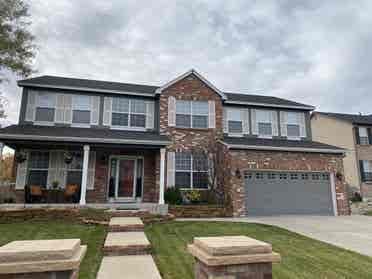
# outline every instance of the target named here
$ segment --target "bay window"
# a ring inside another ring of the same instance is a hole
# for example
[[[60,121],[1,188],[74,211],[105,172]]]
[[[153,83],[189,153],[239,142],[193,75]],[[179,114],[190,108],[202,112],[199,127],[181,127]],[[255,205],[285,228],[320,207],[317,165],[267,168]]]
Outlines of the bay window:
[[[257,110],[256,113],[256,119],[258,127],[258,135],[261,137],[272,137],[273,133],[272,120],[272,111],[268,110]]]
[[[144,100],[140,100],[132,99],[125,98],[115,97],[112,102],[112,120],[111,122],[113,127],[125,127],[142,128],[146,128],[146,104]]]
[[[204,101],[192,101],[176,100],[176,126],[186,128],[208,128],[208,112],[209,114],[208,102]]]
[[[36,96],[35,117],[35,121],[40,122],[54,122],[55,113],[56,101],[56,94],[49,93],[45,92],[38,92]]]
[[[242,111],[239,109],[230,109],[230,107],[227,111],[228,131],[229,134],[242,134],[243,132],[243,118]]]
[[[31,151],[29,154],[28,164],[27,183],[29,185],[33,185],[40,186],[44,188],[48,187],[47,186],[47,182],[49,165],[49,152],[45,151]]]
[[[180,188],[185,189],[208,189],[208,159],[206,155],[201,153],[193,154],[186,152],[177,152],[175,155],[175,185]]]
[[[359,130],[359,134],[360,144],[363,145],[368,145],[369,143],[368,131],[366,127],[360,127],[358,128]]]
[[[74,95],[73,98],[73,112],[72,123],[81,124],[90,124],[91,110],[91,100],[90,96],[78,95]]]

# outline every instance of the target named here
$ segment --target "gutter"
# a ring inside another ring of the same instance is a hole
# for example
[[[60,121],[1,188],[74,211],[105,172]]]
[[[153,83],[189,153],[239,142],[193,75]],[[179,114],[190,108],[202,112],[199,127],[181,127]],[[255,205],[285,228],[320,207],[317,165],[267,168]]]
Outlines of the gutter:
[[[72,137],[60,137],[31,135],[9,134],[0,134],[0,139],[26,140],[54,141],[69,142],[76,142],[99,143],[123,144],[144,145],[142,144],[149,145],[160,145],[165,146],[172,143],[169,141],[162,141],[148,140],[118,139],[96,138]]]
[[[249,145],[231,144],[227,144],[228,148],[231,149],[238,149],[255,150],[276,151],[298,152],[321,153],[342,154],[346,153],[345,152],[344,150],[336,149],[324,149],[320,148],[292,147],[285,147],[265,146]]]

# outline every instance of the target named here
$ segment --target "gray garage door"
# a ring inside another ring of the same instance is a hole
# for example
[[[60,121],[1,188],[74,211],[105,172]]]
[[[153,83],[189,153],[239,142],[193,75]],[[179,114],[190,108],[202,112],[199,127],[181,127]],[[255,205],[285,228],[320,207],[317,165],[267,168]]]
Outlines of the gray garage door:
[[[246,192],[246,206],[248,215],[304,214],[325,215],[333,215],[333,209],[332,194],[330,184],[330,177],[328,173],[288,172],[255,172],[244,172]]]

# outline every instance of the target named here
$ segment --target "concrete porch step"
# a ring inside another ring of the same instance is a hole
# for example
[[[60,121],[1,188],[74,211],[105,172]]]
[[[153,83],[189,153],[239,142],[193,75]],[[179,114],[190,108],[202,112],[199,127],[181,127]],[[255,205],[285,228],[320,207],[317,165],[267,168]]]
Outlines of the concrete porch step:
[[[125,278],[130,279],[162,279],[151,255],[135,255],[133,256],[118,256],[104,257],[101,264],[98,274],[96,278],[99,279],[121,279]]]
[[[107,236],[104,244],[103,251],[104,255],[109,256],[134,255],[140,255],[149,254],[151,250],[151,245],[146,236],[143,232],[110,232]]]
[[[137,217],[112,217],[109,224],[109,228],[110,232],[122,232],[139,231],[143,231],[144,229],[144,225],[141,219]]]

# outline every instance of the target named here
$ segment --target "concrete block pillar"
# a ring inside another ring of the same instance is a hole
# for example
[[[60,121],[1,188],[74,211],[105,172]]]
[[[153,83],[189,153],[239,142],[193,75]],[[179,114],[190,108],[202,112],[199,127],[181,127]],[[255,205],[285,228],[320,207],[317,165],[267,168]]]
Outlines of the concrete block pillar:
[[[263,242],[244,236],[228,236],[226,237],[206,237],[194,238],[194,243],[188,246],[188,250],[196,258],[195,271],[195,279],[239,279],[243,278],[256,279],[272,279],[272,263],[280,261],[280,255],[272,251],[272,247],[270,244]]]
[[[14,241],[0,247],[0,279],[14,279],[18,278],[27,279],[77,279],[80,265],[85,255],[87,247],[82,246],[79,239],[61,239],[59,240],[46,240],[24,241]]]

